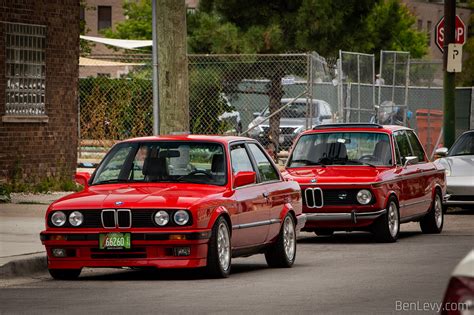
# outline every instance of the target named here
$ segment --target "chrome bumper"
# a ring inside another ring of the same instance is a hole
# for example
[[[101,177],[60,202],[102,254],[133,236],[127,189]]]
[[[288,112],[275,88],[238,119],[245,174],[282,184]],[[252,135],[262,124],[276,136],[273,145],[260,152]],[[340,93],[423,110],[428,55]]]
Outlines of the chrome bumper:
[[[452,194],[446,194],[443,199],[443,204],[448,206],[461,205],[474,205],[474,201],[472,200],[464,200],[457,198],[455,199],[457,200],[450,200]]]
[[[387,209],[383,209],[378,211],[372,212],[356,212],[354,209],[352,212],[340,213],[307,213],[307,221],[351,221],[356,224],[358,219],[375,219],[381,216],[386,213]]]

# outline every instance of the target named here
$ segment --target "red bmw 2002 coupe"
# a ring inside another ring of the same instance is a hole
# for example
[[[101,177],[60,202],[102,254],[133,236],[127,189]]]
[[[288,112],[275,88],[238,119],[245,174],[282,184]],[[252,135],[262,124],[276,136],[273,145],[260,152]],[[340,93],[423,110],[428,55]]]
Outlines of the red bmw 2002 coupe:
[[[440,233],[443,226],[442,200],[446,193],[445,176],[444,170],[431,163],[427,158],[423,148],[413,130],[399,126],[383,126],[376,124],[326,124],[302,133],[296,141],[283,174],[287,180],[298,182],[302,188],[303,202],[303,212],[307,214],[307,221],[303,230],[315,232],[319,235],[331,235],[335,231],[369,230],[375,234],[377,240],[384,242],[393,242],[398,239],[400,223],[419,220],[423,233]]]
[[[294,263],[296,252],[296,233],[304,226],[305,216],[302,212],[302,201],[299,184],[285,181],[266,153],[255,140],[239,137],[197,136],[167,136],[132,139],[115,145],[105,157],[91,177],[81,174],[85,187],[83,191],[65,197],[51,204],[46,214],[46,230],[41,233],[41,239],[47,250],[49,272],[55,279],[73,279],[78,277],[83,267],[126,267],[188,268],[205,267],[211,277],[225,277],[229,275],[232,257],[263,253],[270,267],[290,267]]]

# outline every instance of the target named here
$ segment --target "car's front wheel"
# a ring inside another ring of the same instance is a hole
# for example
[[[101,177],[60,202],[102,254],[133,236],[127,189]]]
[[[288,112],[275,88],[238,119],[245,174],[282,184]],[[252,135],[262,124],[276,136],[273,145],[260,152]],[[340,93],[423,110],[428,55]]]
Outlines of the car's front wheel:
[[[442,229],[443,229],[444,217],[442,202],[441,196],[439,192],[436,192],[430,210],[420,221],[420,227],[423,233],[432,234],[436,234],[441,233]]]
[[[78,278],[81,272],[81,269],[48,269],[49,272],[52,277],[57,280],[73,280]]]
[[[225,278],[229,276],[231,267],[231,241],[229,227],[226,221],[223,217],[219,217],[213,227],[211,236],[208,247],[207,265],[206,267],[208,275],[213,278]]]
[[[291,214],[287,214],[284,219],[276,242],[265,252],[265,256],[267,263],[270,267],[285,268],[291,267],[294,263],[296,255],[296,235],[295,224],[293,218]]]
[[[397,201],[395,197],[391,196],[387,204],[386,213],[377,219],[374,224],[373,228],[373,232],[377,241],[386,243],[391,242],[395,242],[398,238],[400,226],[399,214],[399,210]]]

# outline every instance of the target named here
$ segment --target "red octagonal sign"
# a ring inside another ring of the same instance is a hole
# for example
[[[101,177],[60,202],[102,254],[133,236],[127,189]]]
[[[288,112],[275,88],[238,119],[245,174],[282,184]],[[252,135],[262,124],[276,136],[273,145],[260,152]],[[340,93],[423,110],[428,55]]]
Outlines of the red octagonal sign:
[[[464,23],[459,16],[456,15],[455,24],[455,43],[463,45],[465,42],[466,36],[465,25]],[[445,21],[445,17],[442,17],[438,23],[437,24],[435,30],[435,42],[439,49],[443,52],[444,40],[445,34],[444,27]]]

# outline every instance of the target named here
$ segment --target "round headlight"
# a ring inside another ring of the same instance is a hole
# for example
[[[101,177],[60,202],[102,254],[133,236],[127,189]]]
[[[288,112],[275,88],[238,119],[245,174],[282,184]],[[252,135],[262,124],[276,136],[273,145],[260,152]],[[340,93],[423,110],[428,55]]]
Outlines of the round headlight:
[[[169,221],[169,214],[165,211],[161,210],[161,211],[156,212],[154,218],[155,223],[160,226],[165,226]]]
[[[66,220],[66,215],[61,211],[57,211],[52,214],[51,219],[52,224],[56,226],[57,227],[63,226],[65,224]]]
[[[188,223],[189,219],[189,215],[187,211],[181,210],[179,210],[175,212],[174,217],[174,222],[179,225],[184,225]]]
[[[82,213],[78,211],[73,211],[69,216],[69,222],[71,225],[76,227],[82,224],[84,218]]]
[[[372,198],[372,194],[371,193],[369,190],[363,189],[364,190],[360,190],[357,194],[357,200],[359,203],[364,205],[369,204]]]

